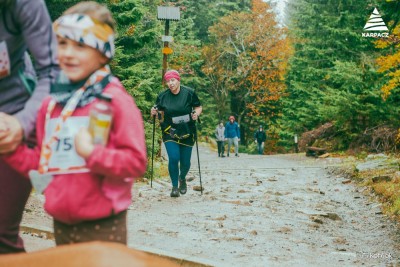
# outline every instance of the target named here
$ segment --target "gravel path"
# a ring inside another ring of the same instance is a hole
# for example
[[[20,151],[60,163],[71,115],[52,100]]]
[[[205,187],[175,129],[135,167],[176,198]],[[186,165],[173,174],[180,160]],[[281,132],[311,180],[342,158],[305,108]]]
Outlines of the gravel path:
[[[240,157],[219,158],[205,146],[200,146],[200,155],[204,190],[203,195],[191,188],[199,184],[196,151],[193,151],[192,168],[188,176],[195,179],[189,183],[189,189],[187,194],[178,198],[169,198],[170,184],[167,178],[153,182],[153,188],[146,184],[136,184],[133,190],[134,202],[128,213],[129,227],[129,246],[215,266],[396,266],[400,263],[399,234],[396,226],[380,213],[380,205],[374,201],[372,197],[344,177],[329,174],[327,167],[339,164],[339,159],[310,159],[301,154],[263,156],[241,154]],[[24,217],[24,225],[51,229],[51,220],[41,209],[42,198],[32,195]],[[26,232],[23,236],[29,251],[39,250],[54,245],[52,241]]]

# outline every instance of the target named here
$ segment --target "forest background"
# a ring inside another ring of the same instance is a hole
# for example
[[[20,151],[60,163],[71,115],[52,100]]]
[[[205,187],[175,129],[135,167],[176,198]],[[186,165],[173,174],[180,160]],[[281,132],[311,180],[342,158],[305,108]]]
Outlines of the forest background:
[[[182,83],[195,89],[200,97],[204,109],[200,131],[201,138],[213,138],[215,128],[220,120],[227,121],[228,115],[234,115],[241,128],[241,151],[255,153],[253,135],[259,125],[263,125],[267,132],[266,153],[284,153],[294,151],[294,136],[298,137],[300,149],[310,146],[318,146],[341,152],[397,152],[400,137],[399,133],[400,37],[400,0],[286,0],[284,13],[277,14],[276,3],[259,0],[185,0],[171,1],[149,0],[103,0],[98,2],[106,4],[112,12],[117,24],[116,55],[111,64],[114,74],[120,78],[142,112],[145,122],[147,149],[151,152],[152,122],[149,113],[158,93],[163,90],[161,75],[162,71],[162,52],[165,21],[157,20],[157,6],[175,6],[180,8],[180,21],[170,21],[170,34],[175,40],[169,44],[173,51],[168,57],[168,69],[178,69],[182,75]],[[363,29],[375,7],[388,28],[389,38],[362,37]],[[81,1],[71,0],[45,0],[53,20],[57,18],[69,7]],[[161,138],[157,130],[156,139]]]

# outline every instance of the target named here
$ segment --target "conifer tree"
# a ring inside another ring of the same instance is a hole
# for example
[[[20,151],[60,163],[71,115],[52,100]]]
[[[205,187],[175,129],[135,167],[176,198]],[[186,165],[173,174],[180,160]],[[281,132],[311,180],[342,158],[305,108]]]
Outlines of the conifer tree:
[[[290,62],[290,69],[286,79],[288,87],[288,96],[284,101],[283,117],[280,122],[282,126],[282,137],[292,141],[292,136],[315,128],[327,122],[334,122],[339,135],[340,141],[337,148],[346,148],[350,143],[355,142],[367,128],[378,124],[380,119],[385,115],[385,107],[381,100],[378,88],[379,75],[376,71],[373,57],[377,52],[372,41],[361,36],[365,24],[375,5],[373,1],[356,0],[350,1],[322,1],[300,0],[291,2],[289,8],[290,32],[294,45],[295,53]]]

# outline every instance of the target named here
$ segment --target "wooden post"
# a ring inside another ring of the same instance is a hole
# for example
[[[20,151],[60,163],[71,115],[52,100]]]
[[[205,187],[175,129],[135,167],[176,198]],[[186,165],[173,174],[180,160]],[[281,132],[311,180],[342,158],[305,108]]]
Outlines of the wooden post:
[[[167,67],[168,69],[168,64],[167,60],[168,56],[165,52],[163,55],[163,65],[162,74],[161,78],[163,87],[165,86],[165,82],[163,78],[165,73],[166,73]],[[167,19],[165,23],[165,36],[168,36],[169,34],[169,20]],[[166,41],[164,43],[164,48],[165,48],[169,47],[169,43],[170,42]]]

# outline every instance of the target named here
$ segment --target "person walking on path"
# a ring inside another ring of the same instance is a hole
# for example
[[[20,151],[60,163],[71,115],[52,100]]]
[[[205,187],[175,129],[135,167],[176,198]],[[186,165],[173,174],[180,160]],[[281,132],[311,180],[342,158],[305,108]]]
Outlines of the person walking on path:
[[[217,126],[215,130],[215,134],[218,150],[218,157],[225,157],[224,154],[224,148],[225,132],[225,128],[223,122],[221,121]]]
[[[147,159],[142,116],[133,99],[126,91],[120,81],[112,75],[107,64],[114,55],[114,21],[108,9],[100,4],[90,1],[77,4],[66,11],[53,25],[58,41],[58,57],[62,71],[51,88],[50,96],[44,100],[38,114],[36,129],[38,148],[31,149],[25,145],[20,145],[15,152],[4,156],[5,160],[19,172],[29,177],[39,192],[38,184],[47,181],[47,185],[43,185],[45,198],[45,210],[53,217],[55,241],[57,245],[94,241],[104,241],[127,244],[127,231],[126,222],[127,210],[131,203],[131,188],[135,178],[142,176],[146,169]],[[100,99],[107,99],[112,113],[111,121],[103,121],[111,116],[103,115],[96,127],[109,126],[109,134],[103,134],[105,143],[97,143],[89,131],[89,120],[94,106],[98,106],[102,103]]]
[[[25,141],[34,146],[34,139],[31,135],[35,126],[36,115],[42,101],[48,94],[50,89],[50,83],[55,77],[58,71],[57,60],[54,52],[56,47],[56,39],[52,29],[50,16],[43,0],[1,0],[0,5],[0,144],[0,153],[12,153],[20,143]],[[19,229],[23,212],[31,191],[31,185],[30,181],[14,170],[0,158],[0,254],[20,252],[25,252],[23,241],[19,235]],[[31,57],[36,64],[32,64]]]
[[[239,147],[240,135],[240,131],[239,126],[237,122],[235,122],[235,118],[234,116],[230,116],[228,121],[225,126],[225,140],[228,140],[228,147],[227,156],[229,157],[230,150],[232,143],[234,144],[234,148],[235,156],[239,157],[238,153]]]
[[[172,185],[171,197],[178,197],[182,194],[186,194],[187,191],[186,176],[190,168],[192,149],[195,142],[196,127],[195,122],[199,117],[202,112],[202,107],[199,99],[194,90],[188,87],[181,85],[181,77],[178,71],[174,70],[170,70],[165,73],[164,78],[168,88],[159,94],[156,101],[156,105],[151,110],[151,115],[156,116],[160,111],[161,119],[160,124],[162,132],[162,137],[168,156],[168,169]]]
[[[257,145],[258,154],[262,155],[264,150],[264,144],[266,140],[266,134],[263,129],[263,127],[264,126],[260,125],[258,130],[254,133],[254,136],[255,142]]]

